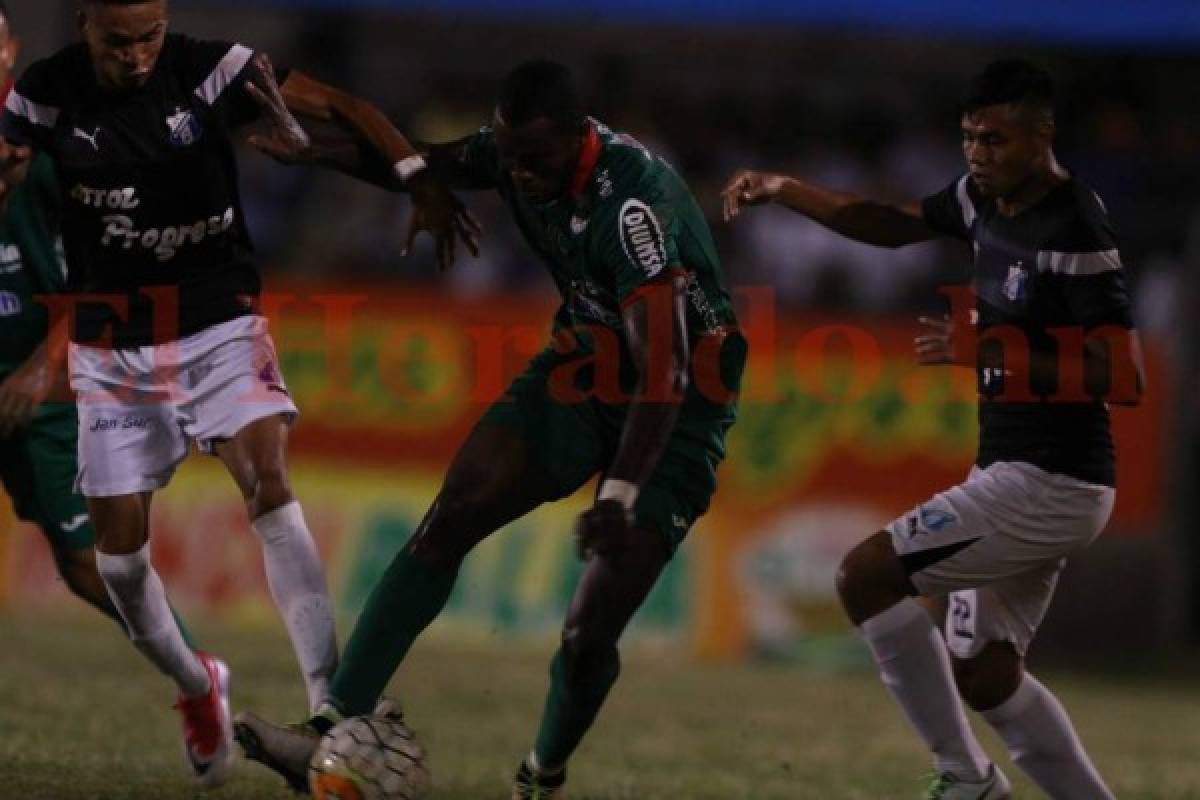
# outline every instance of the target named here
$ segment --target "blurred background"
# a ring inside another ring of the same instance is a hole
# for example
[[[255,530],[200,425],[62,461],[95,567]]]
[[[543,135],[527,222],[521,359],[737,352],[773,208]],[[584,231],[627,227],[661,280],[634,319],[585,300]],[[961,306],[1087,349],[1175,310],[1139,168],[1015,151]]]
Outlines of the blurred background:
[[[996,56],[1024,56],[1048,68],[1059,82],[1059,159],[1103,197],[1119,235],[1151,366],[1151,395],[1143,408],[1114,410],[1119,450],[1119,504],[1108,534],[1070,566],[1034,656],[1051,659],[1103,649],[1163,655],[1200,637],[1197,528],[1200,205],[1200,6],[1188,0],[964,4],[855,0],[790,3],[445,0],[292,2],[172,0],[173,29],[199,37],[236,40],[379,104],[411,138],[437,142],[467,135],[486,122],[503,72],[526,57],[551,56],[572,65],[594,115],[663,155],[685,176],[709,215],[752,347],[751,375],[717,498],[637,621],[637,635],[683,641],[701,656],[794,658],[839,663],[859,652],[833,600],[833,571],[846,548],[940,488],[962,480],[974,456],[974,411],[968,375],[917,372],[908,349],[916,313],[943,308],[937,287],[968,280],[969,252],[940,242],[892,252],[852,243],[777,208],[748,213],[732,226],[719,222],[718,189],[741,166],[788,172],[827,186],[892,199],[917,199],[940,189],[961,175],[956,97],[970,75]],[[350,615],[425,511],[452,453],[478,414],[544,339],[555,300],[549,277],[490,195],[466,198],[486,229],[483,255],[438,275],[428,248],[398,258],[408,201],[336,175],[281,167],[249,151],[241,162],[245,207],[267,279],[283,370],[304,414],[294,436],[293,481],[324,551],[341,608]],[[179,606],[233,620],[271,620],[257,549],[233,486],[215,465],[197,456],[155,503],[155,558]],[[470,558],[442,626],[459,636],[556,632],[576,573],[569,532],[583,494],[512,525]],[[14,610],[71,604],[39,536],[16,524],[0,509],[0,603]],[[12,7],[27,63],[75,39],[72,3],[28,0]],[[834,333],[828,326],[852,326],[872,343]]]

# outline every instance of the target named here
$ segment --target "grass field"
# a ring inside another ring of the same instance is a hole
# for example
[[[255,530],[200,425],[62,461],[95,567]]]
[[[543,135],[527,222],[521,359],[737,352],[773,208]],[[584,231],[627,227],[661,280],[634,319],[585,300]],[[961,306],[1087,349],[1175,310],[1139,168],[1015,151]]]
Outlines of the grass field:
[[[927,760],[871,673],[830,674],[781,665],[728,666],[695,664],[667,649],[629,653],[624,675],[571,769],[572,800],[629,800],[645,798],[680,800],[837,800],[918,798]],[[211,795],[194,791],[181,770],[171,692],[107,623],[77,616],[22,618],[0,615],[0,760],[6,773],[0,781],[0,800],[163,800],[196,796],[249,800],[290,797],[279,781],[256,765],[241,764],[229,786]],[[420,643],[392,686],[406,704],[410,721],[430,752],[438,797],[447,800],[500,800],[507,797],[508,777],[529,745],[541,706],[549,644],[501,651],[498,642],[462,645],[434,637]],[[1073,713],[1099,765],[1122,799],[1200,798],[1200,682],[1179,669],[1177,676],[1103,677],[1057,674],[1044,675]],[[298,717],[299,684],[284,637],[275,631],[218,629],[201,629],[202,641],[232,663],[234,705],[282,719]],[[1016,798],[1040,797],[1028,784],[1017,779]],[[989,733],[986,745],[1007,764]]]

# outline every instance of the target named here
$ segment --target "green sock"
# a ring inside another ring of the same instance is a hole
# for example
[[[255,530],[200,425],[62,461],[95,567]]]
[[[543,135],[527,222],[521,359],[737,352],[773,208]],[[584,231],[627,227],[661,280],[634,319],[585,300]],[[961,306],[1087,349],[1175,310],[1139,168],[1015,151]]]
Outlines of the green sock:
[[[614,648],[608,658],[592,666],[569,682],[561,648],[554,657],[550,669],[551,682],[534,750],[540,767],[556,771],[564,766],[590,727],[620,671],[619,655]]]
[[[430,569],[411,556],[406,546],[395,558],[371,593],[345,648],[331,684],[331,693],[341,713],[348,717],[369,714],[415,639],[438,615],[448,600],[457,574]]]

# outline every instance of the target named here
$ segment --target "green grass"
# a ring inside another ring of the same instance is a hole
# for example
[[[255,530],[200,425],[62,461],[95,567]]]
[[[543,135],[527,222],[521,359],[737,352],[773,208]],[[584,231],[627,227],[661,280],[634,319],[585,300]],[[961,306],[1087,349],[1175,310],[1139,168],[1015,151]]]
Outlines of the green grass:
[[[872,673],[828,674],[789,665],[700,665],[669,648],[652,648],[627,654],[624,676],[571,768],[571,800],[676,800],[916,799],[927,760]],[[256,765],[240,764],[228,787],[210,795],[195,791],[183,775],[170,687],[105,622],[81,616],[22,618],[0,615],[0,765],[0,800],[160,800],[198,796],[244,800],[290,797],[274,777]],[[409,720],[429,750],[438,796],[447,800],[503,800],[513,768],[529,746],[541,707],[550,642],[502,649],[502,641],[457,644],[435,634],[419,644],[392,688],[406,703]],[[1200,679],[1044,675],[1071,710],[1101,769],[1122,799],[1200,798]],[[232,663],[235,708],[252,708],[278,720],[297,717],[301,698],[289,648],[277,630],[201,629],[201,640]],[[989,732],[984,741],[1004,766],[1008,763]],[[1017,798],[1041,796],[1019,779]]]

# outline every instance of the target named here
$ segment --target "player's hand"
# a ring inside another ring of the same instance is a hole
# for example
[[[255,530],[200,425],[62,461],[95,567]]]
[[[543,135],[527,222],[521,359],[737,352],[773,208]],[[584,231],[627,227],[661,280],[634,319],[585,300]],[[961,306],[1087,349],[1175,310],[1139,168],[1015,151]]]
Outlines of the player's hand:
[[[594,556],[615,555],[627,548],[633,528],[634,518],[633,511],[628,509],[619,501],[611,498],[597,501],[591,509],[580,515],[577,522],[575,533],[578,557],[585,561]]]
[[[402,257],[410,251],[418,233],[426,230],[434,237],[436,258],[439,271],[444,271],[451,266],[456,256],[457,244],[460,239],[474,258],[479,255],[479,239],[483,228],[456,196],[442,183],[429,175],[427,171],[421,171],[410,180],[409,187],[414,206],[409,221]]]
[[[52,383],[50,371],[42,359],[34,358],[27,361],[0,383],[0,436],[6,436],[29,424],[38,407],[48,396]]]
[[[742,206],[768,203],[775,199],[782,190],[787,180],[786,176],[749,170],[742,170],[735,174],[722,191],[724,221],[729,222],[739,214]]]
[[[24,181],[27,175],[33,154],[31,147],[13,145],[0,136],[0,198],[6,197],[9,191]]]
[[[281,163],[292,164],[309,160],[312,148],[311,139],[288,108],[278,85],[272,63],[266,53],[259,53],[253,59],[251,73],[252,79],[246,82],[245,87],[247,92],[259,106],[262,129],[250,136],[247,141],[250,145]]]
[[[949,315],[938,318],[921,316],[918,321],[926,330],[915,338],[914,343],[918,363],[922,365],[943,365],[957,363],[953,332],[953,323]]]

